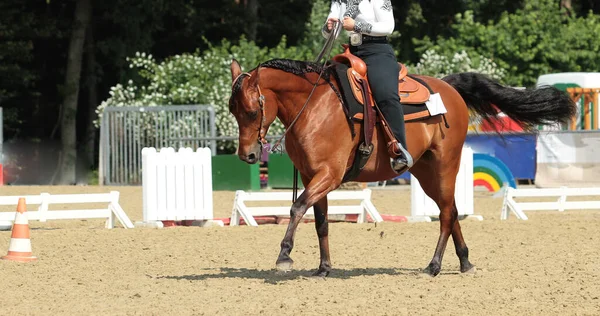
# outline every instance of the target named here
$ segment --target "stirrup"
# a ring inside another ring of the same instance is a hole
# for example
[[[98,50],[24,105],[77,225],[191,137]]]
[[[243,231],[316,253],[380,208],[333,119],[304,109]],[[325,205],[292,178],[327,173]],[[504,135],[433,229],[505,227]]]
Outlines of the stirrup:
[[[397,148],[402,153],[396,158],[390,158],[391,167],[395,172],[400,173],[412,167],[414,163],[413,159],[409,152],[405,149],[403,147],[400,143],[397,143]]]

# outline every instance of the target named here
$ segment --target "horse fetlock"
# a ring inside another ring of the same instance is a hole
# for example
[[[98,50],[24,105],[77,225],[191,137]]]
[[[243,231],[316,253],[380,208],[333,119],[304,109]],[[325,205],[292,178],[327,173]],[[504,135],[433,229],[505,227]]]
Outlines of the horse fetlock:
[[[456,253],[458,257],[461,262],[462,265],[463,261],[469,262],[468,261],[469,251],[467,247],[465,246],[461,248],[459,247],[456,248]]]
[[[280,256],[282,256],[285,252],[288,256],[292,249],[293,249],[294,243],[292,240],[288,240],[284,239],[280,244],[281,252]]]

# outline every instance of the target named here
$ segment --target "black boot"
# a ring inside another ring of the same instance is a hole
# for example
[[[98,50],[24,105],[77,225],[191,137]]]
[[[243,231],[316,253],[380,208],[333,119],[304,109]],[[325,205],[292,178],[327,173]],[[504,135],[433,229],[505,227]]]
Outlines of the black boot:
[[[381,107],[382,113],[388,122],[389,126],[397,141],[397,151],[401,154],[395,159],[391,158],[391,166],[398,174],[413,166],[413,159],[406,147],[405,124],[402,104],[399,109],[392,105],[391,105]]]
[[[396,158],[390,158],[391,160],[391,165],[393,170],[398,173],[402,172],[412,167],[414,163],[411,155],[398,141],[397,145],[397,149],[401,154]]]

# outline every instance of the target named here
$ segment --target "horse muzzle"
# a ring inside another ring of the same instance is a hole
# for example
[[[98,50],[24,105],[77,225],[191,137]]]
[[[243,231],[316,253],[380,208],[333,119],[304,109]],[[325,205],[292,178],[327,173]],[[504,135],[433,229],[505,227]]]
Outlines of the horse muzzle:
[[[243,147],[238,149],[238,157],[243,161],[249,164],[254,164],[260,161],[261,156],[262,152],[262,145],[258,143],[254,144],[246,147],[246,146]]]
[[[238,154],[239,158],[243,161],[249,164],[254,164],[258,162],[259,160],[260,154],[255,152],[251,152],[247,154]]]

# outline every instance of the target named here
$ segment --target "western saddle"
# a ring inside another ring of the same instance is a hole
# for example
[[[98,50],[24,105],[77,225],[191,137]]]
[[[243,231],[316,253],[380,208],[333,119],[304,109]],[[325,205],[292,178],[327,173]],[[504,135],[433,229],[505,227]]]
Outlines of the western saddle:
[[[355,158],[355,162],[351,168],[347,173],[345,179],[349,180],[357,176],[364,167],[373,150],[373,145],[371,142],[372,136],[377,122],[381,123],[384,134],[387,139],[387,149],[390,157],[395,158],[401,154],[396,150],[397,141],[382,113],[374,101],[367,78],[367,67],[364,61],[350,52],[348,44],[341,44],[344,48],[344,52],[334,56],[333,61],[343,64],[348,66],[347,74],[350,87],[355,98],[363,107],[363,113],[356,114],[353,119],[363,122],[364,138],[364,142],[359,145]],[[430,96],[430,92],[428,88],[414,79],[408,76],[408,70],[402,63],[398,63],[400,68],[398,79],[398,93],[402,104],[422,104],[429,100]]]
[[[364,99],[361,82],[366,82],[367,93],[369,104],[374,105],[368,82],[367,73],[367,67],[364,61],[351,53],[350,53],[348,44],[343,44],[344,52],[333,57],[334,61],[345,64],[349,66],[348,73],[348,78],[353,89],[353,92],[357,100],[364,105],[366,104]],[[430,94],[429,89],[419,82],[408,76],[408,71],[405,65],[398,62],[400,69],[398,79],[398,91],[400,98],[402,104],[422,104],[429,100]]]

